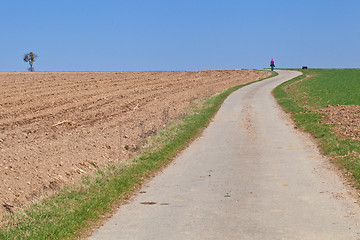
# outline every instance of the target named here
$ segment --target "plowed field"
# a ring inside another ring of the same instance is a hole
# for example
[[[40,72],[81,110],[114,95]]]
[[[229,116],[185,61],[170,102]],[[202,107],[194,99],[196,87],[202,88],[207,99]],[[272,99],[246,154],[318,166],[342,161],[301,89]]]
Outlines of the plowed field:
[[[102,73],[88,72],[82,73],[78,72],[8,73],[0,73],[0,176],[1,180],[0,191],[0,214],[7,210],[11,211],[47,193],[57,189],[80,178],[81,175],[91,172],[107,164],[125,160],[138,149],[138,142],[162,128],[166,122],[182,115],[193,101],[209,97],[230,87],[267,77],[269,73],[250,70],[225,70],[223,71],[176,72],[112,72]]]

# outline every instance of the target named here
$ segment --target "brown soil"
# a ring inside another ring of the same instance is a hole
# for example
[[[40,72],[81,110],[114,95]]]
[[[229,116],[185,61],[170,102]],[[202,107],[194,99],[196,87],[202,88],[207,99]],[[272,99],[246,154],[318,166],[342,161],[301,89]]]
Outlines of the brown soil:
[[[319,113],[324,114],[323,120],[325,123],[333,126],[333,130],[335,134],[344,138],[356,140],[360,140],[360,105],[336,105],[334,106],[329,106],[323,109],[317,110]]]
[[[84,174],[92,172],[108,164],[125,161],[138,149],[138,142],[144,138],[155,133],[170,120],[182,115],[193,101],[209,97],[230,87],[260,79],[269,75],[269,73],[250,70],[235,70],[231,71],[169,72],[156,72],[70,73],[0,73],[0,176],[2,183],[0,187],[0,215],[6,210],[11,211],[43,195],[79,179]]]

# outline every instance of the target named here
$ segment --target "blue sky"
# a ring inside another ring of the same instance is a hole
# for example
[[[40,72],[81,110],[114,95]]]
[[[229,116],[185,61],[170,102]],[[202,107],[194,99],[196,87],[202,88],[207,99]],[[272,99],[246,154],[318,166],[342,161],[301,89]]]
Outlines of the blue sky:
[[[1,51],[0,64],[0,71],[26,71],[28,66],[22,60],[24,53],[32,51],[40,56],[34,64],[35,71],[150,71],[261,68],[268,67],[271,57],[275,59],[277,67],[288,68],[306,66],[324,68],[360,68],[360,0],[304,0],[300,1],[284,0],[250,0],[244,1],[223,0],[219,1],[211,0],[134,0],[128,1],[116,0],[67,0],[49,1],[41,0],[25,1],[21,0],[11,1],[2,0],[0,10],[0,47]]]

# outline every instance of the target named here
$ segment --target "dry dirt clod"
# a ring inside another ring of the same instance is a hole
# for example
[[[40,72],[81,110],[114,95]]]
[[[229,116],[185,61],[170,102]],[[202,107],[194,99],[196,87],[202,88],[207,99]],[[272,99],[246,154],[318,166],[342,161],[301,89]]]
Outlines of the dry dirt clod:
[[[13,208],[15,207],[6,203],[4,203],[3,206],[8,212],[13,213],[14,213],[12,209]]]

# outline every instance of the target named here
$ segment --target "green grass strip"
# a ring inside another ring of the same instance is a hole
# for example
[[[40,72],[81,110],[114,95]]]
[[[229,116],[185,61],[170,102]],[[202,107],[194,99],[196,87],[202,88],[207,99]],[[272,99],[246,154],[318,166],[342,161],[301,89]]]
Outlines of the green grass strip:
[[[322,152],[330,157],[336,163],[347,171],[353,178],[354,187],[359,188],[360,184],[360,142],[355,140],[347,139],[337,136],[333,134],[332,127],[322,122],[323,115],[316,112],[317,109],[323,108],[329,105],[360,105],[360,96],[357,89],[360,89],[360,71],[353,69],[310,69],[308,70],[297,70],[303,72],[303,75],[282,84],[274,90],[274,95],[285,111],[291,114],[297,127],[302,130],[310,133],[317,139]]]
[[[164,167],[202,131],[207,126],[211,119],[216,113],[225,99],[233,92],[248,84],[233,87],[217,95],[206,101],[201,109],[195,111],[190,115],[186,117],[179,123],[160,133],[153,141],[157,143],[156,146],[151,147],[132,160],[132,164],[126,166],[122,165],[117,166],[113,165],[99,171],[93,176],[84,178],[82,184],[73,185],[65,188],[59,192],[50,196],[22,211],[7,216],[7,223],[3,224],[0,234],[0,239],[6,239],[10,240],[17,239],[74,239],[81,236],[85,232],[92,226],[94,222],[101,220],[101,216],[110,211],[136,189],[140,187],[143,182],[157,171]],[[270,77],[275,76],[274,72]]]

